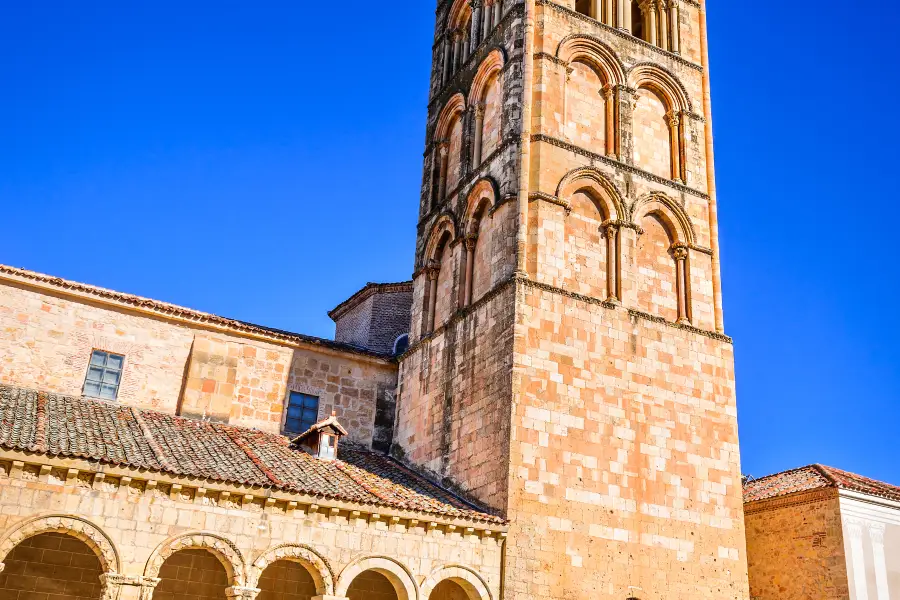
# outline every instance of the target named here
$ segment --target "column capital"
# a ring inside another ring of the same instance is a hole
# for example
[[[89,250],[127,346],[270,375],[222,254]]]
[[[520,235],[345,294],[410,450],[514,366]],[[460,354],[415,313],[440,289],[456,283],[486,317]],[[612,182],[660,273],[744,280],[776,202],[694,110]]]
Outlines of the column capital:
[[[884,541],[884,537],[886,529],[886,525],[882,523],[869,523],[868,526],[869,533],[872,543],[878,545],[883,545]]]
[[[614,239],[617,237],[619,230],[621,224],[617,221],[607,221],[601,224],[601,229],[604,235],[609,238]]]
[[[440,264],[435,260],[429,260],[426,264],[424,270],[427,277],[430,281],[437,280],[439,276],[440,270]]]
[[[465,246],[467,250],[474,250],[476,246],[478,238],[478,232],[473,232],[466,235],[465,240]]]
[[[486,103],[482,102],[474,103],[472,107],[475,117],[479,119],[483,118],[486,111]]]
[[[226,589],[225,594],[226,598],[230,600],[232,599],[237,600],[254,600],[261,590],[257,588],[234,586]]]
[[[863,532],[863,522],[860,520],[852,517],[844,519],[844,525],[848,533],[852,539],[861,539]]]
[[[681,118],[681,114],[674,111],[669,111],[665,116],[666,120],[670,127],[676,127],[680,124]]]
[[[154,589],[160,582],[161,578],[150,577],[139,575],[124,575],[116,573],[103,573],[100,577],[102,583],[108,586],[133,586]]]
[[[616,90],[616,86],[609,84],[605,84],[599,91],[605,96],[607,100],[611,100]]]
[[[671,248],[672,255],[676,261],[683,261],[687,259],[689,255],[689,249],[686,245],[679,243],[675,243]]]

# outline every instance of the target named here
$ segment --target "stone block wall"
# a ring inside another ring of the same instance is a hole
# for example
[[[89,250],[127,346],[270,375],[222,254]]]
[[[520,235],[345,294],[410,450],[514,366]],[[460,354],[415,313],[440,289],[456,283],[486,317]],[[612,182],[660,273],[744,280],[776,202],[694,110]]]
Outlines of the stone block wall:
[[[824,600],[849,599],[850,593],[839,502],[837,491],[829,489],[747,504],[745,513],[751,596],[755,600],[804,600],[812,598]]]
[[[375,434],[378,405],[391,414],[396,382],[396,365],[391,361],[309,344],[288,344],[216,330],[138,312],[127,306],[99,302],[0,281],[0,382],[50,392],[80,396],[92,351],[96,349],[124,355],[125,361],[117,402],[280,433],[290,391],[306,393],[320,397],[319,416],[324,419],[334,411],[355,441],[370,445]],[[393,425],[392,416],[378,426],[388,432]]]
[[[517,599],[566,597],[676,599],[748,599],[732,346],[726,339],[657,322],[622,309],[530,283],[518,284],[510,469],[508,579]]]
[[[94,552],[93,582],[102,571],[108,584],[119,588],[121,600],[137,600],[142,590],[155,590],[153,598],[224,597],[223,585],[238,590],[266,588],[270,598],[277,598],[277,590],[269,586],[273,578],[301,564],[315,582],[315,595],[339,596],[357,600],[373,597],[349,591],[360,574],[360,584],[372,583],[376,571],[390,578],[399,600],[415,600],[420,592],[426,596],[445,579],[472,581],[478,589],[476,600],[499,597],[503,528],[472,521],[454,521],[427,514],[397,512],[383,507],[336,502],[261,489],[167,476],[163,474],[104,466],[104,477],[98,479],[94,463],[4,452],[0,457],[0,563],[5,564],[2,581],[17,572],[17,556],[37,551],[33,547],[45,533],[64,534],[66,543],[88,545]],[[294,561],[287,568],[277,561],[284,559]]]

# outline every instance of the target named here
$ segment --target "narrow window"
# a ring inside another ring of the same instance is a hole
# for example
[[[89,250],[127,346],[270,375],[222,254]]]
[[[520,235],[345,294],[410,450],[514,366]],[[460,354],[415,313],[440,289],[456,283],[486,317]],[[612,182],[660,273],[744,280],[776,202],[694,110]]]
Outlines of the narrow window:
[[[124,364],[124,356],[97,350],[93,350],[83,389],[83,395],[89,397],[116,400],[121,380],[122,371]]]
[[[395,341],[393,347],[393,355],[397,356],[404,353],[408,350],[409,346],[409,334],[401,334]]]
[[[592,7],[593,0],[576,0],[576,12],[591,17],[596,16],[593,14]]]
[[[286,432],[293,433],[303,433],[309,430],[318,420],[319,397],[291,391],[288,406],[287,415],[284,428]]]
[[[632,34],[636,37],[646,41],[644,33],[644,17],[639,4],[636,0],[633,0],[631,4],[632,18]]]

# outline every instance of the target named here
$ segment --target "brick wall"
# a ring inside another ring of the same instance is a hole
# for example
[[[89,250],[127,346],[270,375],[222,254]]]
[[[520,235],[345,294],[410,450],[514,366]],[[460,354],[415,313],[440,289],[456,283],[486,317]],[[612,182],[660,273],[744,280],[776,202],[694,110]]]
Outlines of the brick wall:
[[[746,523],[751,597],[755,600],[833,600],[850,598],[850,594],[841,523],[840,504],[835,490],[829,490],[748,504],[745,517]]]
[[[16,547],[6,558],[4,571],[0,574],[0,600],[88,600],[100,597],[100,563],[93,551],[83,542],[71,536],[55,533],[46,533],[29,538]]]
[[[182,550],[171,555],[164,563],[159,572],[160,581],[153,594],[154,600],[220,600],[225,597],[225,591],[229,586],[228,575],[219,559],[206,550],[197,549],[195,550]]]
[[[336,325],[335,340],[347,343],[389,356],[393,352],[395,343],[400,336],[410,332],[410,313],[412,301],[412,283],[369,284],[344,303],[329,313]]]
[[[287,346],[209,330],[141,315],[129,310],[0,283],[0,382],[71,395],[80,396],[92,349],[101,349],[126,356],[118,402],[168,412],[279,432],[284,421],[284,407],[292,390],[319,396],[321,418],[335,412],[354,440],[370,445],[374,434],[377,402],[391,402],[396,384],[396,365],[389,362],[331,350]]]

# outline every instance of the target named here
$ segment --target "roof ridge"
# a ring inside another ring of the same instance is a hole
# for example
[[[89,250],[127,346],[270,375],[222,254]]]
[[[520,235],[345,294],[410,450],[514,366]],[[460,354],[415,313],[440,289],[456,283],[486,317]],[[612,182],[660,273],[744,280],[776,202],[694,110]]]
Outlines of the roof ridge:
[[[815,464],[811,464],[773,473],[758,478],[754,478],[747,481],[747,484],[755,483],[767,480],[773,478],[785,475],[815,468]]]
[[[217,424],[213,424],[214,427],[219,429],[225,433],[232,441],[250,460],[254,465],[266,478],[277,486],[284,488],[291,488],[288,484],[277,477],[277,475],[265,466],[263,462],[256,453],[245,441],[240,435],[237,428],[227,425]]]
[[[830,482],[831,486],[838,488],[843,488],[842,484],[837,480],[829,470],[829,468],[819,463],[816,463],[811,466],[828,481]]]
[[[153,435],[151,430],[142,417],[143,410],[133,406],[129,408],[131,413],[145,438],[159,465],[165,470],[173,472],[177,470],[175,466],[170,463],[166,458],[162,448]]]
[[[47,439],[48,401],[48,394],[41,391],[36,391],[35,418],[35,428],[34,441],[32,447],[33,451],[47,453],[48,449]]]

